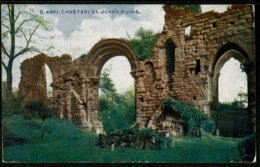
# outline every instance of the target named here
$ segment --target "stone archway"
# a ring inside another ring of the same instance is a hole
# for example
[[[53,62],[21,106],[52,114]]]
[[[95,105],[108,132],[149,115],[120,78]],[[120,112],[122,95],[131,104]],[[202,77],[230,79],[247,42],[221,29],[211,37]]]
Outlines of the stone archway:
[[[237,45],[232,43],[227,43],[220,48],[212,62],[212,74],[213,74],[211,82],[211,90],[207,93],[210,93],[208,95],[211,99],[211,107],[212,107],[219,102],[219,96],[218,92],[219,86],[219,82],[220,71],[224,65],[230,58],[234,58],[236,60],[240,62],[240,66],[246,74],[247,76],[247,87],[248,99],[247,114],[249,118],[252,122],[252,126],[253,126],[251,130],[255,132],[255,127],[256,129],[255,122],[255,90],[255,74],[253,62],[250,61],[250,53],[247,52]]]
[[[96,123],[100,125],[101,123],[99,118],[98,107],[98,100],[99,94],[98,92],[101,72],[102,68],[107,61],[112,58],[116,56],[125,56],[128,60],[130,64],[131,68],[131,73],[135,80],[134,82],[135,88],[135,93],[136,91],[136,84],[135,73],[137,69],[138,66],[136,57],[134,52],[129,45],[126,40],[116,39],[106,39],[99,42],[95,45],[94,46],[88,54],[81,58],[83,66],[87,66],[91,65],[95,72],[91,72],[87,74],[89,81],[87,84],[88,85],[86,91],[86,104],[87,112],[90,116],[92,123],[92,124],[95,128]]]
[[[130,63],[132,72],[134,72],[137,68],[137,60],[134,52],[131,48],[126,40],[120,39],[110,38],[112,39],[108,39],[102,40],[96,44],[94,46],[91,50],[87,55],[83,57],[84,61],[90,64],[95,67],[96,67],[97,71],[93,75],[92,77],[99,77],[103,66],[110,58],[120,55],[122,55],[126,57]]]
[[[211,96],[213,104],[214,104],[218,103],[219,99],[218,98],[218,88],[219,90],[218,82],[220,74],[220,71],[226,62],[231,58],[233,58],[239,61],[240,62],[242,67],[246,65],[248,62],[248,58],[246,54],[239,46],[232,44],[229,43],[221,47],[220,49],[213,64],[213,69],[212,88],[212,96]]]

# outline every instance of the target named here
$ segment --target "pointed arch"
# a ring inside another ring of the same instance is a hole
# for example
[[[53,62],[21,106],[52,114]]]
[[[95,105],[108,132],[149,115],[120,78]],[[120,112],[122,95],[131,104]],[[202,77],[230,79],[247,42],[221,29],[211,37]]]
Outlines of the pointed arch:
[[[213,104],[214,104],[218,103],[219,99],[218,98],[218,88],[219,90],[218,82],[220,74],[220,71],[225,63],[232,57],[237,60],[241,63],[241,67],[248,63],[249,59],[247,55],[243,49],[237,45],[232,43],[227,43],[220,48],[216,55],[214,60],[212,64],[212,70],[213,75],[212,80],[212,96],[211,96]]]

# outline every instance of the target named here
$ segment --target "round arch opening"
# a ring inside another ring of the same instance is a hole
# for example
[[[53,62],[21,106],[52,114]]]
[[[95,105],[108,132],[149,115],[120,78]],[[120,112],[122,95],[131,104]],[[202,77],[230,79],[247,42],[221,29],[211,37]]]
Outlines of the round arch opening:
[[[102,68],[100,78],[99,89],[98,108],[99,116],[103,124],[103,127],[106,132],[109,133],[114,130],[124,128],[128,128],[134,124],[135,118],[135,101],[134,78],[130,75],[131,70],[131,66],[127,58],[123,56],[116,56],[111,58],[106,62]]]
[[[136,111],[135,96],[136,90],[136,78],[135,76],[138,64],[137,61],[136,56],[134,52],[131,48],[127,41],[121,39],[117,39],[111,38],[113,39],[108,39],[102,40],[96,44],[94,46],[89,53],[82,58],[84,63],[85,61],[87,65],[93,66],[94,72],[89,74],[89,77],[91,81],[90,84],[89,90],[91,90],[91,96],[92,101],[88,103],[88,112],[92,114],[92,118],[94,117],[97,122],[102,122],[101,124],[103,124],[103,128],[105,128],[104,122],[101,121],[101,114],[99,110],[99,87],[101,76],[101,72],[104,65],[104,64],[112,58],[120,55],[124,56],[130,65],[130,69],[132,69],[128,72],[131,74],[134,79],[134,87],[133,91],[134,101],[134,109],[133,113],[135,117]],[[123,121],[125,120],[121,120],[119,121]],[[120,70],[122,69],[117,69]],[[134,120],[135,121],[136,117]]]

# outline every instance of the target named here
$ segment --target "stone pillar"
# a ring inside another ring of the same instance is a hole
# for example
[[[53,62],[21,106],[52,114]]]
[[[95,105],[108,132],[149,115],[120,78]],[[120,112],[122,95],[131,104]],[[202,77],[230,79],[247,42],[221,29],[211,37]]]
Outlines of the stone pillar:
[[[98,94],[99,82],[100,78],[90,78],[90,80],[88,84],[87,91],[87,110],[89,118],[90,121],[93,126],[92,132],[93,131],[98,134],[101,133],[105,132],[104,131],[102,122],[100,120],[98,112]]]
[[[256,73],[255,71],[255,67],[254,63],[250,63],[246,64],[247,67],[245,69],[247,74],[248,82],[248,110],[249,116],[252,121],[253,127],[253,132],[256,132],[256,81],[255,77]]]

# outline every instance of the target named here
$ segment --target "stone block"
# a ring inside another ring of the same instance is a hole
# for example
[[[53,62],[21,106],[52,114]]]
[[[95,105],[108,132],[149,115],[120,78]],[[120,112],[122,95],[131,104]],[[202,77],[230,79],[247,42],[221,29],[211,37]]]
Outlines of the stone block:
[[[206,30],[202,30],[201,33],[202,34],[210,33],[210,29],[204,29]]]
[[[246,10],[245,11],[244,9],[243,14],[248,15],[248,14],[252,14],[252,10],[250,9]]]
[[[234,23],[236,24],[233,25],[244,25],[248,22],[245,20],[240,20]]]
[[[243,19],[241,20],[252,19],[252,15],[250,14],[246,14],[248,15],[243,15],[239,18]]]

